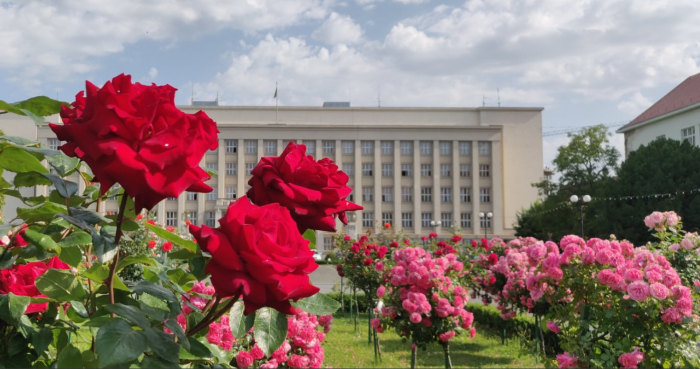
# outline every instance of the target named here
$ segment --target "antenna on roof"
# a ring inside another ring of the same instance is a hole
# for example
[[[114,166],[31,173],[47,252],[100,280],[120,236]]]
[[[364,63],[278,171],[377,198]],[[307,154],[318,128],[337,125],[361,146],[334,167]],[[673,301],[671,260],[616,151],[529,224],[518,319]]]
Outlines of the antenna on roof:
[[[497,88],[498,103],[498,107],[502,106],[500,104],[500,88]]]

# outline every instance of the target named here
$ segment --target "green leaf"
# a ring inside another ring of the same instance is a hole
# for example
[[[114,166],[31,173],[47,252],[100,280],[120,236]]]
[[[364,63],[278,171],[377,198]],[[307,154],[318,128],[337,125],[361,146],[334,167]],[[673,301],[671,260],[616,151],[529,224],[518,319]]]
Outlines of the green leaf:
[[[198,256],[187,261],[190,268],[190,272],[200,281],[204,280],[206,278],[206,274],[205,270],[207,263],[208,259],[202,256]]]
[[[147,293],[153,296],[164,300],[167,304],[170,311],[170,317],[176,317],[180,312],[181,307],[180,302],[176,296],[169,290],[163,287],[151,282],[145,281],[140,281],[133,287],[133,291],[138,294]]]
[[[140,263],[150,265],[155,265],[154,260],[146,255],[133,255],[127,257],[120,261],[117,267],[117,271],[121,270],[127,266]]]
[[[187,349],[187,351],[197,358],[209,358],[213,356],[210,349],[206,346],[193,337],[187,337],[190,344],[190,349]]]
[[[22,137],[16,136],[12,136],[2,135],[4,136],[0,136],[0,139],[5,140],[17,145],[21,146],[34,145],[38,144],[38,142]],[[0,105],[2,104],[0,101]]]
[[[37,354],[41,356],[48,348],[50,343],[52,343],[53,339],[53,332],[48,328],[43,328],[36,332],[32,336],[32,344]]]
[[[0,110],[4,110],[19,115],[27,115],[22,110],[28,111],[35,115],[42,116],[46,116],[60,113],[62,105],[70,106],[70,103],[55,100],[45,96],[37,96],[25,100],[14,103],[10,103],[0,100]]]
[[[103,307],[108,311],[117,315],[124,318],[134,325],[138,325],[140,327],[145,330],[150,328],[150,323],[147,317],[144,312],[133,306],[121,304],[122,303],[114,303],[116,304],[106,305]]]
[[[178,339],[178,342],[187,350],[191,349],[190,341],[188,340],[185,332],[179,324],[175,319],[170,319],[164,322],[166,327],[172,331]]]
[[[168,319],[169,313],[169,309],[167,303],[162,300],[155,297],[147,293],[143,293],[140,297],[139,302],[142,312],[143,311],[151,318],[155,320],[162,321]]]
[[[18,296],[13,293],[9,293],[0,295],[0,319],[11,324],[17,324],[24,313],[31,300],[28,296]]]
[[[83,368],[84,366],[82,358],[81,353],[78,349],[71,344],[69,344],[62,350],[58,356],[56,364],[58,369],[65,368]]]
[[[256,312],[254,326],[254,337],[257,344],[268,357],[282,345],[286,337],[288,329],[288,323],[286,315],[279,313],[276,309],[265,307],[260,309]]]
[[[62,247],[68,247],[82,245],[88,245],[92,243],[92,237],[87,233],[79,230],[75,230],[70,234],[59,242],[58,241],[58,245]]]
[[[77,183],[65,180],[59,176],[55,174],[51,173],[43,173],[42,175],[47,179],[55,186],[56,190],[61,197],[65,199],[69,198],[77,193],[78,189]]]
[[[91,226],[87,224],[87,223],[83,221],[63,213],[59,213],[58,216],[66,220],[68,223],[73,225],[81,229],[89,234],[93,233],[94,227],[95,226]],[[91,240],[89,243],[93,242],[92,241],[92,237]]]
[[[112,220],[107,218],[100,214],[94,211],[88,209],[82,208],[70,207],[70,214],[74,217],[87,223],[88,224],[93,225],[103,223],[112,223]]]
[[[229,314],[229,324],[231,331],[233,335],[236,339],[240,339],[253,327],[255,319],[255,314],[252,313],[244,317],[244,305],[242,301],[237,301],[232,307]]]
[[[334,299],[320,292],[310,297],[301,299],[296,302],[291,302],[292,306],[293,306],[314,315],[329,315],[335,313],[340,307],[340,303]]]
[[[35,231],[30,228],[25,230],[24,238],[29,242],[39,247],[44,250],[53,250],[59,247],[54,240],[49,236],[39,232]]]
[[[89,317],[88,313],[86,309],[82,303],[78,301],[70,301],[71,306],[78,315],[79,316],[83,318],[87,318]]]
[[[100,367],[115,366],[128,363],[138,358],[146,348],[146,338],[142,331],[135,331],[126,321],[119,319],[116,319],[104,325],[98,330],[95,343],[95,347],[97,351]]]
[[[162,228],[146,223],[145,225],[148,229],[152,231],[158,236],[162,238],[175,244],[177,244],[194,253],[198,252],[197,251],[197,244],[192,241],[183,239],[177,235]]]
[[[187,260],[192,259],[199,256],[197,254],[193,253],[186,249],[182,248],[175,251],[168,253],[168,259],[179,260]]]
[[[309,246],[310,249],[316,249],[316,244],[317,240],[316,233],[313,229],[308,229],[303,233],[302,237],[307,240],[310,241]]]
[[[27,208],[17,208],[18,217],[25,221],[25,223],[46,222],[50,222],[56,214],[67,213],[67,207],[51,202],[47,202],[39,205]]]
[[[117,245],[114,241],[114,239],[95,233],[94,232],[92,236],[93,244],[93,249],[97,258],[98,262],[102,264],[112,260],[117,253]],[[101,231],[105,229],[103,228]]]
[[[49,269],[48,271],[36,279],[35,284],[39,291],[43,294],[51,298],[61,301],[81,300],[86,297],[87,293],[76,277],[67,271],[55,269]]]
[[[59,155],[51,156],[46,157],[47,162],[52,166],[61,177],[65,177],[72,172],[77,169],[80,164],[80,159],[76,157],[75,158],[67,156],[61,152]]]
[[[15,187],[32,187],[36,185],[51,185],[54,183],[46,177],[44,177],[45,173],[41,173],[33,171],[28,171],[30,172],[17,173],[13,181]]]
[[[42,173],[48,173],[48,171],[41,163],[39,159],[32,155],[22,148],[15,146],[8,146],[0,151],[0,168],[5,169],[12,172],[19,173],[34,171]]]
[[[129,232],[137,231],[141,228],[140,227],[139,223],[135,222],[134,220],[128,219],[124,219],[122,225],[122,231]]]
[[[78,267],[82,261],[83,254],[80,248],[76,246],[69,247],[65,247],[60,249],[59,259],[73,267]]]
[[[167,361],[177,363],[179,360],[179,351],[180,353],[179,345],[173,341],[173,336],[162,331],[156,331],[149,327],[150,328],[144,330],[147,340],[148,347],[158,356]]]

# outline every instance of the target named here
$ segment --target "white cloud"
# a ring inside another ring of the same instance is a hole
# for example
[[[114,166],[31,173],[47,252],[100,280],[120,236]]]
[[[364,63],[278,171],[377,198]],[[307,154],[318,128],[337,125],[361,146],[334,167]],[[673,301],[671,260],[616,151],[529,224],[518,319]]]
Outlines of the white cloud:
[[[149,71],[149,76],[151,80],[151,81],[155,81],[156,78],[158,74],[158,70],[154,67],[151,67]]]
[[[329,16],[319,28],[314,31],[311,35],[312,38],[323,41],[328,44],[354,44],[360,42],[364,32],[360,26],[354,22],[352,18],[333,12]]]
[[[624,113],[629,115],[631,117],[635,117],[639,115],[648,108],[652,105],[652,101],[647,98],[637,91],[632,94],[625,100],[621,102],[617,105],[617,108]]]

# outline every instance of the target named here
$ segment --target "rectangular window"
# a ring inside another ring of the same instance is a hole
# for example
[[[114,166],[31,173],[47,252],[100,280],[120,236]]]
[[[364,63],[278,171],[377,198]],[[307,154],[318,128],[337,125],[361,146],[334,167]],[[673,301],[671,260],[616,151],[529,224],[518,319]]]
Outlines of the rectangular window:
[[[444,227],[448,228],[452,227],[452,213],[441,213],[441,226]]]
[[[460,201],[464,203],[472,202],[471,201],[471,188],[463,187],[461,187],[460,190]]]
[[[314,140],[303,140],[302,142],[306,147],[306,154],[309,155],[315,156],[316,152],[316,141]]]
[[[237,153],[238,140],[232,139],[226,139],[225,142],[226,153]]]
[[[691,127],[685,128],[681,130],[681,142],[686,141],[688,141],[691,145],[695,145],[696,142],[695,137],[695,127],[693,126]]]
[[[252,170],[255,168],[255,163],[245,163],[245,174],[247,175],[251,175]]]
[[[166,212],[166,226],[171,226],[176,227],[177,225],[177,212]]]
[[[490,228],[491,226],[491,218],[484,216],[486,217],[480,218],[480,223],[482,228]]]
[[[49,138],[48,141],[48,146],[50,149],[57,150],[60,145],[60,140],[59,140],[55,138]]]
[[[198,193],[194,192],[188,192],[187,191],[186,196],[187,201],[196,201]]]
[[[198,220],[197,212],[195,211],[185,212],[186,219],[185,220],[189,221],[191,224],[196,225],[197,225],[197,218]]]
[[[452,165],[450,164],[441,164],[440,166],[441,176],[444,177],[450,177],[451,175],[451,169]]]
[[[342,150],[343,154],[354,154],[355,148],[355,142],[353,141],[342,141]]]
[[[421,190],[421,201],[424,202],[432,202],[432,187],[422,187]]]
[[[387,164],[382,164],[382,176],[386,177],[390,177],[393,176],[393,164],[389,163]]]
[[[216,223],[215,214],[215,212],[209,211],[207,212],[205,212],[205,225],[209,226],[210,227],[215,227]]]
[[[491,153],[491,142],[489,141],[482,141],[478,143],[479,147],[479,155],[482,156],[489,156]]]
[[[348,201],[353,202],[354,200],[354,193],[350,193],[347,198]]]
[[[482,177],[489,177],[490,175],[490,165],[488,164],[480,164],[479,167],[479,176]]]
[[[490,188],[480,188],[480,202],[485,203],[487,203],[491,201],[491,193]]]
[[[368,228],[369,228],[373,227],[374,223],[374,216],[373,212],[364,212],[363,215],[362,223],[363,227]]]
[[[374,153],[374,142],[372,141],[361,141],[361,147],[363,156],[364,155],[369,155]]]
[[[206,163],[205,164],[205,168],[208,170],[213,171],[217,171],[218,169],[218,164],[215,162],[208,162]]]
[[[363,163],[362,166],[362,175],[365,176],[372,176],[373,174],[373,164],[371,163]]]
[[[388,223],[391,225],[393,225],[393,213],[389,212],[383,212],[382,215],[382,225]]]
[[[462,156],[466,156],[471,155],[471,142],[467,141],[460,141],[459,144],[459,154]]]
[[[461,213],[460,216],[460,227],[463,228],[470,228],[472,227],[471,220],[471,213],[465,212],[467,213]]]
[[[177,201],[178,198],[176,197],[169,197],[168,196],[167,201]],[[116,197],[114,198],[109,198],[113,200],[117,198]]]
[[[264,140],[264,146],[265,154],[267,154],[276,155],[277,151],[277,141],[275,140]]]
[[[257,154],[258,150],[257,145],[257,140],[245,140],[245,153],[248,154]]]
[[[401,154],[404,155],[409,155],[413,154],[413,142],[411,141],[401,141],[400,144],[401,150]]]
[[[471,173],[470,174],[471,169],[469,164],[460,164],[460,177],[470,177]]]
[[[335,154],[335,141],[333,140],[323,140],[322,143],[323,150],[323,154]]]
[[[411,187],[402,187],[402,201],[405,202],[412,202],[413,200],[413,188]]]
[[[381,151],[382,155],[392,155],[394,150],[394,145],[393,141],[381,141]]]
[[[421,164],[421,176],[424,177],[430,177],[432,174],[432,165],[430,164]]]
[[[237,198],[236,193],[236,187],[232,187],[230,186],[225,188],[225,198],[230,199],[235,199]]]
[[[442,188],[441,189],[441,201],[444,202],[452,202],[452,188],[448,187],[444,187]]]
[[[421,213],[421,223],[422,227],[431,227],[432,215],[432,213]]]
[[[439,145],[440,151],[440,155],[446,156],[447,155],[451,155],[452,153],[452,142],[448,141],[440,141]]]
[[[234,176],[237,175],[237,163],[226,163],[226,175]]]
[[[412,228],[413,226],[413,213],[408,212],[406,213],[402,213],[402,227],[405,228]]]
[[[382,187],[382,201],[385,202],[393,202],[393,187]]]
[[[420,147],[421,155],[425,155],[424,156],[428,155],[432,155],[433,143],[434,142],[428,141],[420,141]]]
[[[413,175],[412,173],[412,169],[413,165],[411,164],[402,164],[401,167],[401,176],[405,177],[409,177]]]
[[[209,201],[216,201],[217,199],[217,194],[218,194],[216,186],[212,186],[213,188],[214,189],[210,192],[206,194],[206,200]]]
[[[365,202],[372,202],[373,200],[373,194],[374,188],[372,187],[363,187],[362,196],[362,201]]]
[[[331,237],[324,237],[324,251],[332,251],[334,248],[334,239]]]
[[[349,176],[354,176],[354,164],[343,164],[342,167],[343,172],[344,172]]]

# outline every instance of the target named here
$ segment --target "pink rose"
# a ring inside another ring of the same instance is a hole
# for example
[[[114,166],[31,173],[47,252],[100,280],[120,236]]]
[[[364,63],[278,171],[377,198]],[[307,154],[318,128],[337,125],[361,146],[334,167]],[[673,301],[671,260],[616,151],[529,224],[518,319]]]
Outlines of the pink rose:
[[[439,339],[443,342],[447,342],[455,336],[455,332],[453,331],[448,331],[450,332],[443,333],[439,335]]]
[[[576,368],[577,366],[577,358],[573,355],[567,352],[562,353],[564,354],[560,354],[555,357],[557,361],[559,369]]]
[[[241,351],[236,357],[236,362],[238,367],[242,369],[246,369],[250,367],[253,363],[253,358],[251,354],[245,351]]]
[[[627,281],[631,282],[644,279],[643,278],[643,274],[640,270],[636,269],[629,269],[625,271],[624,276]]]
[[[654,283],[650,285],[650,292],[653,297],[660,300],[666,299],[669,296],[670,292],[668,288],[664,285],[659,283]]]
[[[694,247],[693,242],[689,239],[688,238],[684,238],[681,242],[680,246],[684,249],[687,250],[693,249]]]
[[[551,331],[555,333],[561,333],[561,329],[559,327],[556,323],[552,321],[548,321],[546,324],[547,328]]]
[[[641,363],[644,359],[644,354],[638,351],[638,348],[635,348],[633,352],[623,354],[619,357],[618,361],[622,366],[624,368],[637,369],[637,365]]]
[[[420,314],[413,312],[415,313],[411,313],[410,318],[409,316],[410,321],[416,324],[418,324],[422,322],[422,318]]]
[[[377,297],[381,299],[384,296],[386,287],[382,285],[377,289]]]
[[[666,215],[666,223],[671,227],[675,227],[678,223],[680,219],[680,218],[675,212],[671,211],[664,213],[665,217]]]
[[[673,252],[675,252],[679,250],[681,245],[677,244],[679,243],[675,243],[670,246],[669,245],[669,250]]]
[[[650,293],[650,287],[646,282],[642,281],[635,281],[630,283],[627,288],[627,292],[630,297],[636,301],[644,301],[649,297]]]
[[[665,323],[669,324],[674,323],[681,324],[682,322],[682,317],[679,311],[675,308],[669,308],[664,311],[661,317],[661,320]]]

